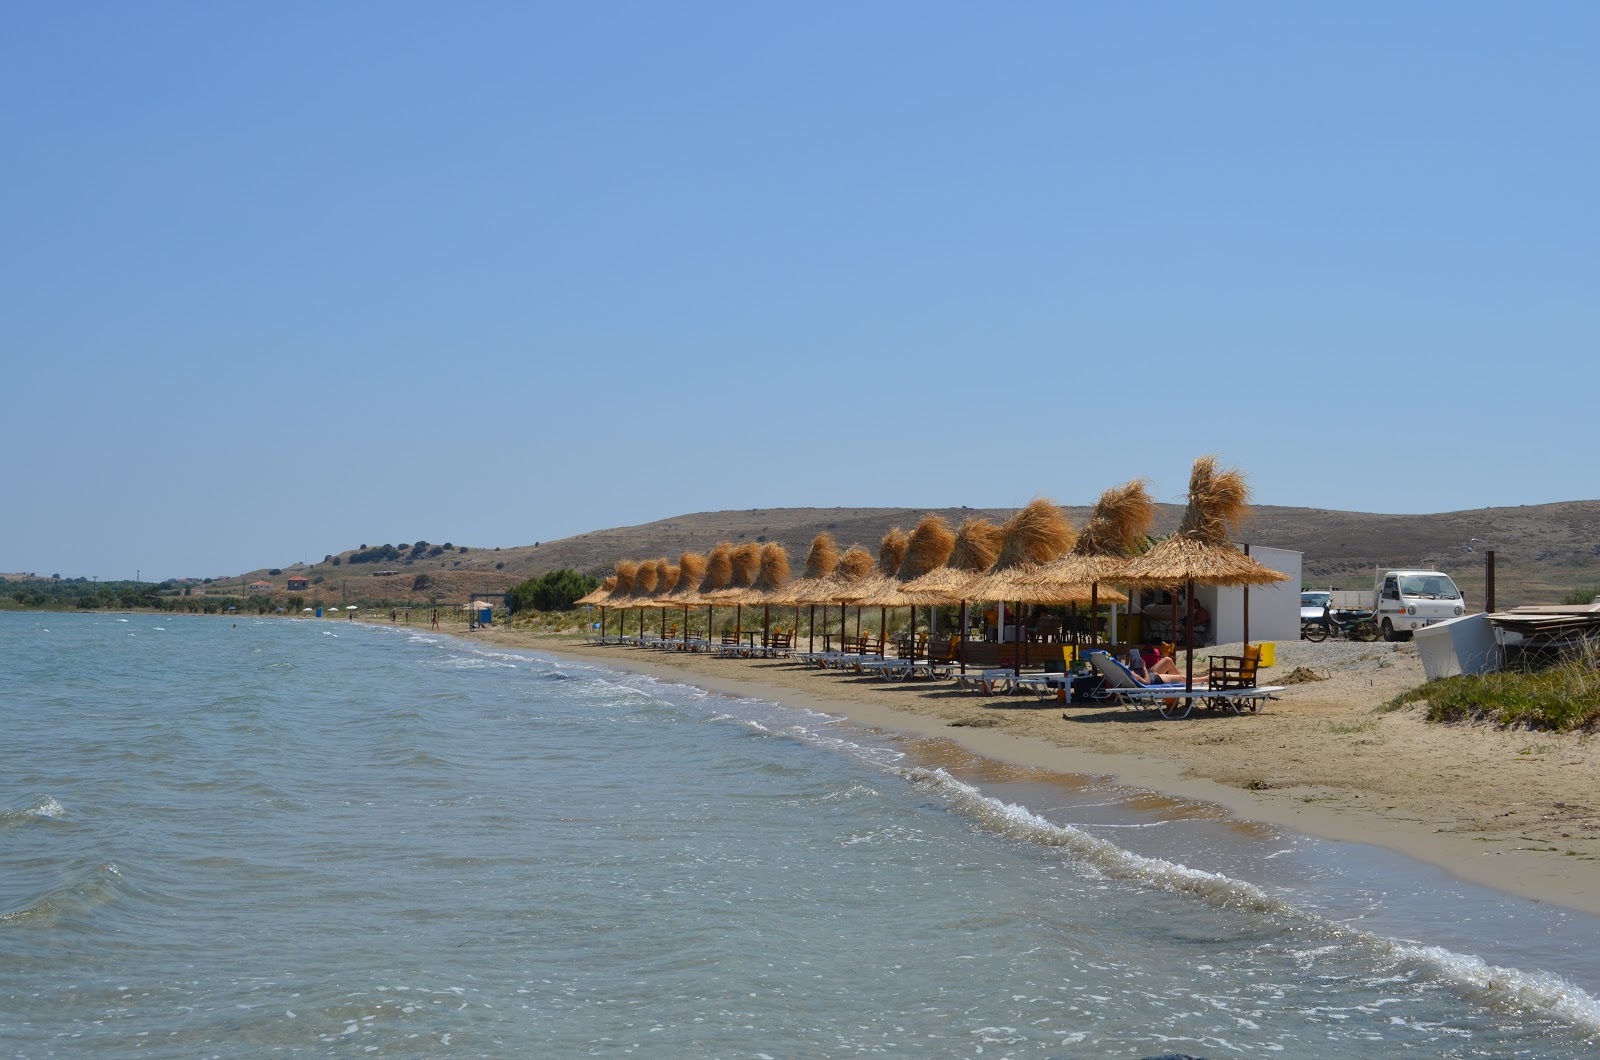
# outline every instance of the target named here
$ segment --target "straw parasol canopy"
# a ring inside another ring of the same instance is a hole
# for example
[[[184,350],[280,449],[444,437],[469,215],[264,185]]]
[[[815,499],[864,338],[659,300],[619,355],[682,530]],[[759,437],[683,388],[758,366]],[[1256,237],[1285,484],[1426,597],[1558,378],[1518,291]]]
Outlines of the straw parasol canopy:
[[[942,517],[931,513],[924,516],[906,539],[904,551],[899,564],[890,576],[883,573],[885,556],[880,554],[878,570],[872,580],[862,588],[860,599],[852,598],[850,602],[883,607],[920,606],[929,602],[925,596],[907,591],[909,583],[942,567],[949,559],[956,545],[956,536]]]
[[[779,596],[790,579],[790,564],[787,549],[777,542],[767,542],[759,546],[756,574],[749,587],[742,590],[719,594],[716,602],[723,604],[733,602],[745,605],[780,603]]]
[[[711,594],[727,587],[732,577],[732,562],[733,546],[727,542],[720,542],[714,546],[707,555],[705,569],[695,594],[697,603],[703,604],[711,602],[707,599]]]
[[[761,564],[761,544],[754,542],[746,542],[733,548],[729,556],[729,580],[722,590],[707,594],[709,601],[717,606],[731,606],[747,602],[745,598],[759,576]]]
[[[879,598],[898,591],[899,584],[895,576],[909,551],[910,537],[903,529],[895,527],[886,532],[880,543],[878,559],[871,573],[834,597],[835,602],[845,603],[854,606],[888,606],[880,603]]]
[[[841,557],[834,571],[828,578],[820,580],[815,589],[815,600],[802,602],[833,603],[839,602],[842,595],[848,595],[873,574],[874,564],[872,554],[859,545],[852,545]]]
[[[614,586],[607,599],[600,602],[608,606],[626,606],[624,601],[632,596],[638,573],[639,565],[635,560],[618,560],[615,565]]]
[[[801,577],[790,581],[769,595],[766,602],[785,605],[797,605],[823,602],[817,595],[838,566],[840,558],[837,544],[831,535],[825,532],[814,537],[808,552]]]
[[[574,602],[575,606],[584,605],[594,605],[603,604],[614,590],[616,585],[616,578],[612,576],[607,576],[598,587]]]
[[[1037,600],[1024,592],[1041,567],[1063,556],[1075,545],[1077,536],[1060,508],[1046,498],[1037,498],[1013,515],[1002,527],[1004,538],[999,555],[987,575],[970,586],[971,598],[991,600],[1018,600],[1037,603],[1060,603],[1089,602],[1088,585],[1082,587],[1081,599],[1075,596],[1061,598],[1075,588],[1062,586],[1047,600]]]
[[[696,603],[699,585],[705,574],[707,562],[705,556],[695,553],[685,552],[680,555],[674,584],[662,598],[663,605],[672,606],[689,606]]]
[[[1188,583],[1215,585],[1265,585],[1287,580],[1287,576],[1255,561],[1233,544],[1230,538],[1248,518],[1250,491],[1242,470],[1218,468],[1215,456],[1198,457],[1191,472],[1187,509],[1177,532],[1153,546],[1149,551],[1126,564],[1117,580],[1140,586],[1164,587]]]
[[[954,603],[971,598],[966,590],[993,565],[998,557],[1004,540],[1004,533],[1001,527],[985,519],[972,517],[965,520],[955,532],[953,547],[944,564],[907,582],[902,588],[909,595],[915,595],[921,603]]]
[[[1127,560],[1145,546],[1156,512],[1141,478],[1103,492],[1071,551],[1059,559],[1012,575],[1020,594],[1016,598],[1051,605],[1089,602],[1081,596],[1085,587],[1095,603],[1125,604],[1127,598],[1116,590],[1097,590],[1096,583],[1117,579]]]

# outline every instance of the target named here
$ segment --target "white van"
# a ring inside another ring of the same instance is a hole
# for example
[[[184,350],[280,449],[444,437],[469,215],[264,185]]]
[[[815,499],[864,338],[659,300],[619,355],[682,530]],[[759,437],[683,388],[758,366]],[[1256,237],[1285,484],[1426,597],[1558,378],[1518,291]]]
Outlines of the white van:
[[[1433,570],[1380,569],[1376,573],[1374,590],[1368,591],[1335,590],[1332,594],[1332,606],[1336,609],[1372,611],[1385,639],[1390,641],[1410,639],[1412,631],[1465,614],[1465,604],[1459,589],[1447,574]]]

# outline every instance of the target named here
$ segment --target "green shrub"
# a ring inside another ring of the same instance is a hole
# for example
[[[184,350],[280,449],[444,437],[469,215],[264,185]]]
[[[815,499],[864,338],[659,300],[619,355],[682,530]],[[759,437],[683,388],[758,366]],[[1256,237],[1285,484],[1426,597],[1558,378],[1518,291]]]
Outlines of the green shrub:
[[[1600,642],[1590,642],[1564,656],[1555,664],[1544,668],[1444,678],[1397,695],[1383,709],[1392,710],[1413,703],[1426,702],[1429,722],[1490,721],[1502,727],[1524,727],[1560,731],[1592,728],[1600,724]]]
[[[564,568],[518,584],[508,592],[511,600],[510,609],[513,614],[526,609],[545,611],[564,611],[572,608],[576,600],[592,591],[600,584],[595,578]]]

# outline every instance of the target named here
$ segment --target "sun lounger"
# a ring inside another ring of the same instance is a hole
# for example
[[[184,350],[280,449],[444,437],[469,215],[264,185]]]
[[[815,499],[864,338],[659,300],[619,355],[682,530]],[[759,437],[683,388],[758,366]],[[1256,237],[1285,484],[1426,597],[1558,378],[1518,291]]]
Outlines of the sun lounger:
[[[1015,686],[1016,673],[1011,669],[987,669],[979,671],[970,671],[957,677],[957,683],[959,687],[978,690],[987,695],[1011,691]]]
[[[1202,684],[1189,689],[1182,683],[1151,685],[1141,684],[1124,664],[1104,652],[1088,652],[1090,662],[1104,679],[1106,690],[1117,700],[1127,706],[1154,707],[1165,719],[1181,719],[1189,717],[1194,707],[1199,704],[1238,714],[1259,712],[1266,700],[1276,698],[1276,693],[1284,691],[1286,686],[1257,686],[1212,688]]]

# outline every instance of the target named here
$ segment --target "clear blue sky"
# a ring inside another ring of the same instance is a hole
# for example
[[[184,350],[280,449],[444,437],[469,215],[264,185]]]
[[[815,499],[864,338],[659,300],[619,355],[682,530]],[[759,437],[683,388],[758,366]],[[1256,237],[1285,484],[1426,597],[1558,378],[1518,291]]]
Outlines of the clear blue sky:
[[[0,18],[0,347],[8,444],[0,570],[122,577],[207,576],[310,559],[359,544],[427,540],[502,547],[697,510],[781,506],[1087,504],[1105,487],[1144,474],[1158,500],[1181,500],[1191,459],[1207,451],[1248,470],[1259,503],[1412,513],[1592,497],[1600,299],[1600,4],[1404,4],[407,4],[10,4]]]

